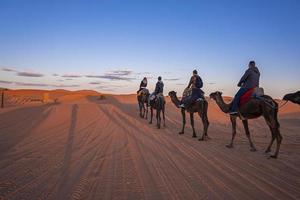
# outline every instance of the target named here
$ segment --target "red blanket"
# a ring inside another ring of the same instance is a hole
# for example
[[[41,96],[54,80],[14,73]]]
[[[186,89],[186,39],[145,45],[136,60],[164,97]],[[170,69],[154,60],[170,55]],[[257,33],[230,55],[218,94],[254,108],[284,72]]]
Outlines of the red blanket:
[[[241,106],[247,103],[250,99],[255,88],[252,88],[248,90],[240,99],[239,106]]]

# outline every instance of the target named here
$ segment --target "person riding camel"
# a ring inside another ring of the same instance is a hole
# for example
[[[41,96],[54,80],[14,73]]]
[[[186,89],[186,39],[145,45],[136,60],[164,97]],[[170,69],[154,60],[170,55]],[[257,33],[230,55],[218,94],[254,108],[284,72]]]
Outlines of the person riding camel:
[[[158,95],[162,95],[163,97],[163,92],[164,84],[162,80],[162,78],[160,75],[158,78],[158,83],[157,81],[156,86],[154,92],[151,94],[150,99],[150,100],[154,100],[157,96]]]
[[[144,77],[140,84],[139,91],[138,89],[137,93],[139,97],[141,91],[144,89],[146,89],[147,85],[147,79],[148,78]]]
[[[240,88],[233,99],[231,108],[229,112],[229,114],[233,115],[238,113],[238,108],[240,100],[240,99],[245,93],[251,89],[256,88],[254,87],[259,87],[260,72],[256,66],[255,61],[250,61],[248,67],[248,68],[240,80],[238,84],[238,88],[239,86]]]
[[[193,70],[193,74],[188,85],[186,89],[192,88],[192,94],[189,96],[183,99],[182,104],[179,105],[179,107],[185,108],[189,106],[193,103],[200,98],[204,98],[203,97],[204,92],[200,89],[203,87],[203,83],[201,78],[198,74],[197,70]]]

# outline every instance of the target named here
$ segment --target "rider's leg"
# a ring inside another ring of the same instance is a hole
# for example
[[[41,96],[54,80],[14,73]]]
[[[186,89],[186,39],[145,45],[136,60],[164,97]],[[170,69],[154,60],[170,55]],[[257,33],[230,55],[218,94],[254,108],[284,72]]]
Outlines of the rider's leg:
[[[239,104],[240,98],[249,90],[246,88],[240,88],[238,92],[236,94],[233,100],[231,108],[230,113],[234,113],[237,112]]]

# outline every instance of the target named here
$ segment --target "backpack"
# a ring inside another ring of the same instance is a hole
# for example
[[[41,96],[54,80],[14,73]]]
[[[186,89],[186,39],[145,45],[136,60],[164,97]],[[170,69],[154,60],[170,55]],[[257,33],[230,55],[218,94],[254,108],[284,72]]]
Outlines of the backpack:
[[[203,83],[200,77],[198,76],[196,76],[195,85],[196,88],[201,88],[203,85]]]

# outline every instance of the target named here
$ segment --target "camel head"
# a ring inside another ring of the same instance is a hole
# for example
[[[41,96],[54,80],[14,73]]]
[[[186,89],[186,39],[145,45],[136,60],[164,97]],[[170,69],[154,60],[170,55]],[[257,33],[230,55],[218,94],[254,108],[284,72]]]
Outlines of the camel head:
[[[222,92],[217,91],[212,93],[209,95],[210,98],[216,101],[218,97],[221,97],[222,96]]]
[[[290,101],[294,103],[300,104],[300,91],[297,92],[288,94],[286,94],[283,98],[283,100]]]
[[[180,102],[177,96],[177,93],[175,91],[171,91],[168,93],[170,97],[172,102],[178,107],[179,107],[179,104]]]
[[[175,91],[171,91],[168,93],[171,99],[173,98],[177,98],[177,93]]]

